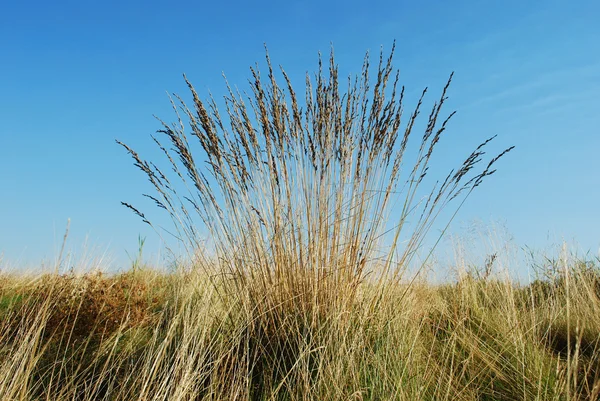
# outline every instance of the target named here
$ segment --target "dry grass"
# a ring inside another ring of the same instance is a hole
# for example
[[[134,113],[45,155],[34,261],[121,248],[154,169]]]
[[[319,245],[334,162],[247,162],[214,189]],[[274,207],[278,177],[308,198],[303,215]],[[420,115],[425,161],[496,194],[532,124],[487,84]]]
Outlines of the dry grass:
[[[121,143],[153,186],[149,198],[170,216],[174,225],[168,232],[184,244],[191,259],[168,275],[137,267],[131,273],[107,277],[97,274],[35,277],[30,280],[1,277],[0,400],[351,400],[561,400],[598,399],[598,265],[564,262],[553,279],[522,289],[507,281],[492,280],[487,267],[481,275],[467,275],[455,285],[433,287],[404,276],[441,211],[454,203],[456,211],[472,191],[494,172],[494,165],[511,147],[481,163],[490,139],[484,141],[438,181],[428,179],[430,162],[443,138],[452,113],[445,117],[440,114],[449,90],[450,79],[424,121],[422,134],[415,134],[426,90],[409,116],[404,115],[404,91],[392,66],[393,49],[389,57],[380,56],[372,84],[370,58],[366,56],[360,76],[350,79],[342,92],[333,53],[313,78],[307,76],[304,100],[300,99],[285,71],[275,73],[268,55],[266,79],[253,67],[250,93],[243,95],[228,84],[222,115],[213,97],[203,102],[190,83],[192,107],[176,96],[172,103],[178,119],[174,125],[164,124],[154,140],[164,156],[163,163],[146,161],[130,147]],[[149,224],[153,223],[137,207],[124,203]],[[207,233],[210,246],[205,249],[199,233]],[[406,156],[414,149],[413,165],[406,166]]]
[[[390,287],[382,300],[380,288],[373,284],[361,283],[352,304],[321,312],[303,309],[293,300],[265,310],[262,304],[249,311],[247,302],[223,297],[211,278],[201,273],[159,273],[146,270],[109,277],[96,274],[40,277],[33,281],[3,274],[0,287],[0,400],[202,400],[217,399],[264,400],[268,399],[387,400],[583,400],[600,399],[600,289],[600,266],[596,263],[585,264],[572,260],[553,281],[541,280],[523,288],[505,280],[467,276],[453,284],[434,286],[422,282]]]
[[[413,259],[438,215],[453,199],[458,205],[493,172],[493,165],[512,148],[506,149],[479,168],[490,138],[482,143],[458,166],[423,192],[431,160],[454,113],[442,118],[441,111],[446,100],[451,76],[429,113],[421,136],[414,133],[427,90],[423,91],[411,115],[404,116],[404,87],[399,87],[399,72],[392,67],[393,48],[388,58],[381,53],[372,84],[370,58],[366,55],[360,76],[348,78],[346,91],[342,91],[332,50],[326,67],[319,57],[319,68],[313,79],[307,74],[304,101],[300,100],[286,72],[281,68],[279,84],[268,54],[266,58],[267,74],[264,79],[257,68],[252,68],[251,93],[243,95],[228,84],[224,104],[226,115],[221,114],[213,97],[203,102],[186,77],[193,104],[190,108],[177,94],[172,104],[178,118],[177,124],[164,124],[153,139],[165,157],[166,167],[162,169],[119,141],[151,183],[155,193],[145,195],[170,216],[174,224],[169,232],[187,247],[194,267],[210,276],[230,307],[243,313],[245,327],[239,348],[243,358],[231,362],[250,394],[260,394],[271,387],[313,387],[315,364],[331,351],[318,345],[322,335],[345,336],[354,329],[353,310],[360,299],[360,285],[369,277],[378,295],[370,298],[367,310],[377,310]],[[214,247],[206,252],[198,233],[205,231]],[[416,159],[412,166],[405,166],[405,154],[413,145]],[[404,246],[398,246],[410,218],[412,224],[409,239]],[[151,220],[134,206],[123,203],[151,226]],[[288,332],[305,333],[300,338],[290,338]],[[332,325],[333,331],[321,332],[322,325]]]

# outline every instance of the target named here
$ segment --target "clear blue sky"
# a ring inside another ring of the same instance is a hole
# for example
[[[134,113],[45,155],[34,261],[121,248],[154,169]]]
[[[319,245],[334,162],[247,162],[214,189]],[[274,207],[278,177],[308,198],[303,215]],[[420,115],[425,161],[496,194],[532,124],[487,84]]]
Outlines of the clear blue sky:
[[[138,234],[148,237],[149,252],[157,248],[157,237],[134,215],[120,205],[121,199],[139,205],[140,194],[148,189],[145,178],[135,170],[128,156],[114,143],[117,137],[151,158],[156,153],[148,136],[159,128],[153,113],[170,122],[174,118],[165,92],[187,93],[181,74],[185,72],[201,94],[224,95],[221,71],[226,73],[230,82],[246,89],[249,66],[264,59],[263,43],[267,43],[273,61],[297,77],[316,68],[317,51],[327,52],[332,42],[343,73],[359,72],[365,50],[377,53],[381,45],[388,49],[395,38],[399,45],[394,64],[401,69],[401,80],[411,95],[430,85],[432,102],[451,71],[456,71],[446,112],[457,109],[441,158],[463,157],[482,139],[498,133],[495,150],[515,144],[518,148],[499,164],[497,173],[470,198],[452,228],[457,230],[474,219],[503,222],[518,244],[542,247],[562,239],[576,242],[596,255],[600,244],[600,48],[600,1],[367,1],[288,1],[258,2],[56,1],[5,1],[0,8],[0,254],[13,263],[31,265],[56,256],[68,217],[71,221],[69,247],[77,252],[86,239],[96,253],[109,252],[118,268],[127,262],[126,251],[135,254]]]

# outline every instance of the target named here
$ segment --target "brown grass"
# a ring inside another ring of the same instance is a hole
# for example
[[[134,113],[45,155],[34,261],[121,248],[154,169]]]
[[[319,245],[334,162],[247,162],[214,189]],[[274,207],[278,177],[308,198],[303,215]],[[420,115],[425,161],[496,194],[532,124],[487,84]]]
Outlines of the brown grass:
[[[284,84],[279,84],[268,54],[266,79],[257,68],[252,68],[251,93],[244,96],[227,84],[227,94],[224,98],[226,117],[222,117],[215,100],[202,101],[191,83],[185,78],[193,99],[191,108],[177,95],[173,107],[179,120],[173,125],[162,122],[161,137],[153,137],[174,174],[170,177],[153,163],[145,160],[129,146],[120,142],[153,185],[154,195],[145,195],[169,214],[174,224],[173,235],[186,245],[195,267],[215,278],[230,308],[242,310],[246,327],[238,345],[242,358],[231,362],[253,394],[301,380],[310,387],[315,364],[327,351],[315,346],[320,327],[337,315],[335,333],[342,335],[353,329],[352,310],[360,298],[359,287],[371,273],[378,278],[379,296],[371,299],[370,310],[378,309],[392,282],[397,284],[405,268],[409,265],[437,216],[456,197],[459,205],[493,170],[494,163],[513,148],[506,149],[477,171],[489,139],[483,142],[458,166],[424,193],[420,189],[429,171],[430,161],[454,113],[441,117],[452,75],[437,102],[433,104],[422,135],[416,137],[416,163],[408,169],[403,162],[427,91],[423,91],[413,112],[404,118],[404,87],[399,87],[399,72],[392,67],[393,48],[387,59],[381,54],[372,85],[370,57],[366,55],[360,76],[348,79],[346,92],[342,92],[332,49],[325,74],[321,58],[314,81],[307,75],[304,102],[300,100],[285,70],[280,71]],[[208,231],[214,257],[209,257],[201,246],[198,230]],[[406,246],[398,247],[407,219],[415,220]],[[134,206],[123,203],[151,226],[150,220]],[[392,216],[396,221],[391,231],[388,227]],[[288,333],[305,333],[297,339]],[[188,120],[189,135],[182,117]]]
[[[563,285],[551,280],[550,293],[491,279],[490,272],[465,278],[455,285],[431,287],[404,275],[442,210],[453,204],[456,212],[471,192],[493,173],[495,164],[511,147],[483,162],[491,137],[467,154],[463,162],[437,180],[429,178],[432,157],[442,142],[452,113],[442,115],[452,75],[423,121],[423,132],[416,133],[427,90],[409,115],[404,115],[404,90],[392,65],[393,48],[388,58],[381,53],[373,75],[368,54],[361,73],[342,90],[333,51],[325,65],[320,58],[317,75],[307,78],[302,100],[284,69],[276,73],[267,54],[265,78],[253,67],[250,93],[242,94],[227,83],[223,115],[212,97],[204,102],[186,78],[192,97],[189,108],[178,95],[171,100],[178,121],[171,125],[164,122],[154,139],[165,159],[151,163],[120,141],[152,185],[153,193],[146,195],[173,220],[167,232],[185,244],[190,260],[167,275],[140,268],[116,277],[97,274],[35,277],[32,281],[6,278],[2,283],[2,322],[0,326],[0,399],[5,400],[209,400],[411,400],[582,399],[598,397],[596,358],[598,302],[584,303],[592,287],[589,277],[564,263]],[[151,219],[134,206],[123,203],[150,225]],[[203,248],[200,233],[207,233],[211,247]],[[406,166],[406,156],[414,150],[414,163]],[[559,347],[565,332],[567,353]],[[539,304],[540,296],[553,300]]]
[[[481,279],[469,274],[454,284],[434,286],[422,282],[390,287],[382,301],[378,285],[362,283],[352,304],[342,309],[321,311],[302,309],[292,302],[267,312],[262,304],[246,311],[247,305],[221,296],[212,279],[201,273],[159,273],[146,270],[113,276],[95,274],[39,277],[33,281],[14,276],[2,276],[0,294],[2,319],[0,325],[0,400],[127,400],[289,399],[366,400],[595,400],[600,392],[600,319],[600,294],[594,286],[600,276],[598,263],[584,265],[572,259],[555,280],[540,280],[526,287],[492,277]]]

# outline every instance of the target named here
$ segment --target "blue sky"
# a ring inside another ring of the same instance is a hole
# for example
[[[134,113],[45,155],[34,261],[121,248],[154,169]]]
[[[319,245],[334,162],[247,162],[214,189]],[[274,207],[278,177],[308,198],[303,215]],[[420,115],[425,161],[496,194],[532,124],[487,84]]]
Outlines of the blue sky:
[[[600,244],[600,219],[597,205],[600,198],[600,38],[600,2],[594,1],[467,1],[277,2],[39,1],[3,2],[0,14],[0,50],[2,54],[0,81],[0,253],[15,264],[32,265],[56,256],[69,217],[71,221],[69,247],[78,253],[86,245],[97,254],[106,253],[116,268],[127,265],[127,253],[136,253],[138,235],[147,236],[147,252],[156,252],[159,239],[119,202],[123,200],[136,204],[149,186],[114,139],[121,139],[150,158],[157,154],[148,136],[160,127],[152,115],[174,121],[166,92],[188,95],[181,75],[185,72],[201,94],[224,95],[221,72],[242,89],[246,88],[250,65],[263,62],[265,42],[275,64],[281,64],[302,85],[302,73],[315,70],[318,50],[327,53],[332,42],[342,75],[359,72],[365,50],[376,54],[382,45],[387,49],[397,39],[396,63],[411,99],[427,85],[432,89],[429,100],[433,102],[451,71],[456,71],[446,111],[457,110],[439,156],[441,165],[464,156],[484,138],[497,134],[496,151],[513,144],[518,148],[499,164],[497,173],[468,200],[451,229],[457,232],[475,220],[502,222],[519,246],[543,247],[567,240],[596,255]]]

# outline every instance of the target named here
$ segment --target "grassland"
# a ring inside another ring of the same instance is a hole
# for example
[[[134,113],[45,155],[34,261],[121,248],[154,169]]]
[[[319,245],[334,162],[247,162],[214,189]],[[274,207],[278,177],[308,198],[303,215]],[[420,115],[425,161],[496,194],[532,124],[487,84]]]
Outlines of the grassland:
[[[327,300],[315,301],[314,295],[278,298],[277,288],[261,294],[240,293],[238,297],[226,296],[213,279],[197,271],[161,273],[146,268],[115,275],[97,273],[54,275],[0,274],[0,400],[364,400],[597,400],[600,389],[600,266],[573,260],[551,279],[538,280],[527,286],[518,286],[508,281],[467,274],[452,284],[430,285],[420,281],[409,286],[360,284],[351,302],[342,292]]]
[[[392,66],[393,50],[386,59],[381,52],[374,75],[367,55],[360,76],[348,78],[347,89],[342,91],[333,52],[325,69],[321,58],[317,75],[306,77],[305,97],[301,101],[284,69],[276,73],[267,54],[267,78],[253,67],[250,92],[242,94],[228,84],[221,108],[212,97],[203,102],[188,79],[192,106],[175,94],[171,101],[178,120],[173,125],[160,121],[161,129],[152,138],[163,160],[149,161],[128,145],[121,143],[150,184],[151,192],[145,196],[174,223],[164,231],[147,213],[127,202],[122,203],[160,234],[175,238],[186,250],[186,260],[164,274],[137,266],[129,272],[111,276],[100,274],[0,275],[0,400],[7,400],[477,400],[572,400],[599,399],[600,286],[597,262],[564,259],[547,271],[548,277],[526,287],[492,277],[489,264],[451,284],[434,286],[419,279],[424,262],[412,276],[405,274],[423,248],[435,221],[450,212],[450,221],[471,193],[494,173],[496,165],[513,147],[485,156],[493,138],[486,139],[438,180],[431,177],[430,168],[440,145],[453,146],[444,136],[454,112],[442,117],[452,75],[423,123],[419,119],[427,90],[423,91],[410,115],[405,114],[405,90]]]

